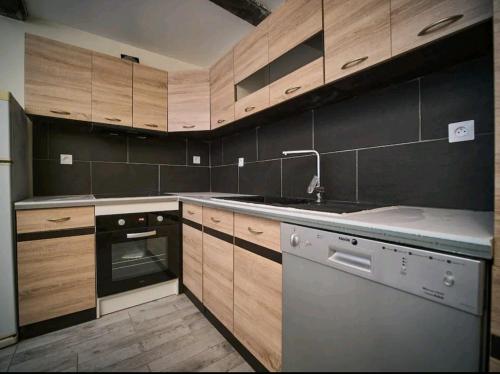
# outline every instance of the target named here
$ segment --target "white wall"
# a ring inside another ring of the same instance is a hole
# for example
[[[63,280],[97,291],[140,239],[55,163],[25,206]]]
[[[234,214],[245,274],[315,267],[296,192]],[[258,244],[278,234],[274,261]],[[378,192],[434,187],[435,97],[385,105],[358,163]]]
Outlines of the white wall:
[[[176,70],[195,69],[199,67],[176,59],[164,56],[106,38],[58,24],[35,20],[23,22],[0,16],[0,90],[10,91],[24,108],[24,33],[29,33],[42,36],[84,48],[119,57],[121,53],[139,57],[142,64],[170,71]]]

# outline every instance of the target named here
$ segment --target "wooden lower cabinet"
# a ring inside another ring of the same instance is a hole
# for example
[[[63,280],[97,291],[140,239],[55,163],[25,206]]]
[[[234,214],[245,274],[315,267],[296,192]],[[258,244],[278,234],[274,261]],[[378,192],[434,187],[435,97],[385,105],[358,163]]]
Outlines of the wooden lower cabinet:
[[[203,267],[202,259],[203,255],[203,235],[202,231],[187,225],[183,223],[183,284],[201,301],[203,301],[202,277]]]
[[[219,320],[228,330],[233,331],[233,244],[204,233],[203,236],[203,302],[212,314],[216,316]]]
[[[70,237],[64,237],[18,242],[17,247],[18,274],[19,324],[24,326],[96,307],[95,282],[95,237],[93,234]]]
[[[234,246],[234,334],[247,349],[270,371],[281,371],[282,362],[282,265],[241,248]]]

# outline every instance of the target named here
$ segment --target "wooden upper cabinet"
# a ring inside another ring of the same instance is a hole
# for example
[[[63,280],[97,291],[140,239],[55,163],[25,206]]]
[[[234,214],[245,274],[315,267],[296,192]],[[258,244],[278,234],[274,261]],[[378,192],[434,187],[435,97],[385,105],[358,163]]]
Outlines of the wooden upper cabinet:
[[[118,58],[94,52],[92,59],[92,122],[103,123],[125,126],[132,126],[132,63]]]
[[[390,0],[324,0],[324,32],[325,54],[325,82],[330,82],[390,58],[391,54]]]
[[[272,61],[303,42],[323,29],[322,8],[322,0],[287,0],[284,4],[268,17],[269,37],[269,61]]]
[[[37,36],[26,34],[25,41],[25,108],[28,113],[33,114],[87,121],[91,121],[91,80],[92,52],[87,50]]]
[[[210,97],[211,105],[211,128],[214,129],[226,125],[234,120],[234,110],[235,94],[234,81],[233,58],[233,50],[232,50],[221,58],[210,70],[210,85],[211,93]]]
[[[238,42],[234,48],[234,82],[238,83],[268,64],[269,60],[268,49],[268,24],[267,19],[260,23],[251,33]]]
[[[154,130],[167,131],[167,72],[153,68],[138,64],[133,64],[133,127]]]
[[[407,51],[484,20],[492,16],[492,0],[391,0],[392,55],[396,55]]]
[[[209,72],[206,70],[191,70],[189,71],[183,71],[169,72],[168,77],[168,131],[189,131],[210,130],[210,93]]]

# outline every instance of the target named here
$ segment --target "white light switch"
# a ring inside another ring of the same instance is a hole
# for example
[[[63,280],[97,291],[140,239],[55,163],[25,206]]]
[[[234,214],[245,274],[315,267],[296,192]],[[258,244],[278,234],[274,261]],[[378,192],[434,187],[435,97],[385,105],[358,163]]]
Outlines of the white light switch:
[[[245,158],[242,157],[238,158],[238,165],[239,167],[243,167],[244,165],[244,159]]]
[[[470,120],[468,121],[458,122],[449,124],[449,143],[465,141],[474,140],[475,136],[474,124],[474,120]]]
[[[73,159],[71,154],[60,154],[60,164],[65,165],[72,165],[73,163]]]
[[[193,164],[200,164],[201,162],[201,157],[199,156],[193,156]]]

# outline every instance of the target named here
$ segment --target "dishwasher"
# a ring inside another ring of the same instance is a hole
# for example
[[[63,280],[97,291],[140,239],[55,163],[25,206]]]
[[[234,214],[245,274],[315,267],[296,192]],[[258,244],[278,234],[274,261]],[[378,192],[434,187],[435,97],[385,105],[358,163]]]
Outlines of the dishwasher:
[[[486,369],[487,343],[486,283],[487,269],[485,261],[446,254],[296,225],[283,223],[281,227],[281,238],[283,257],[283,371],[482,371]]]

